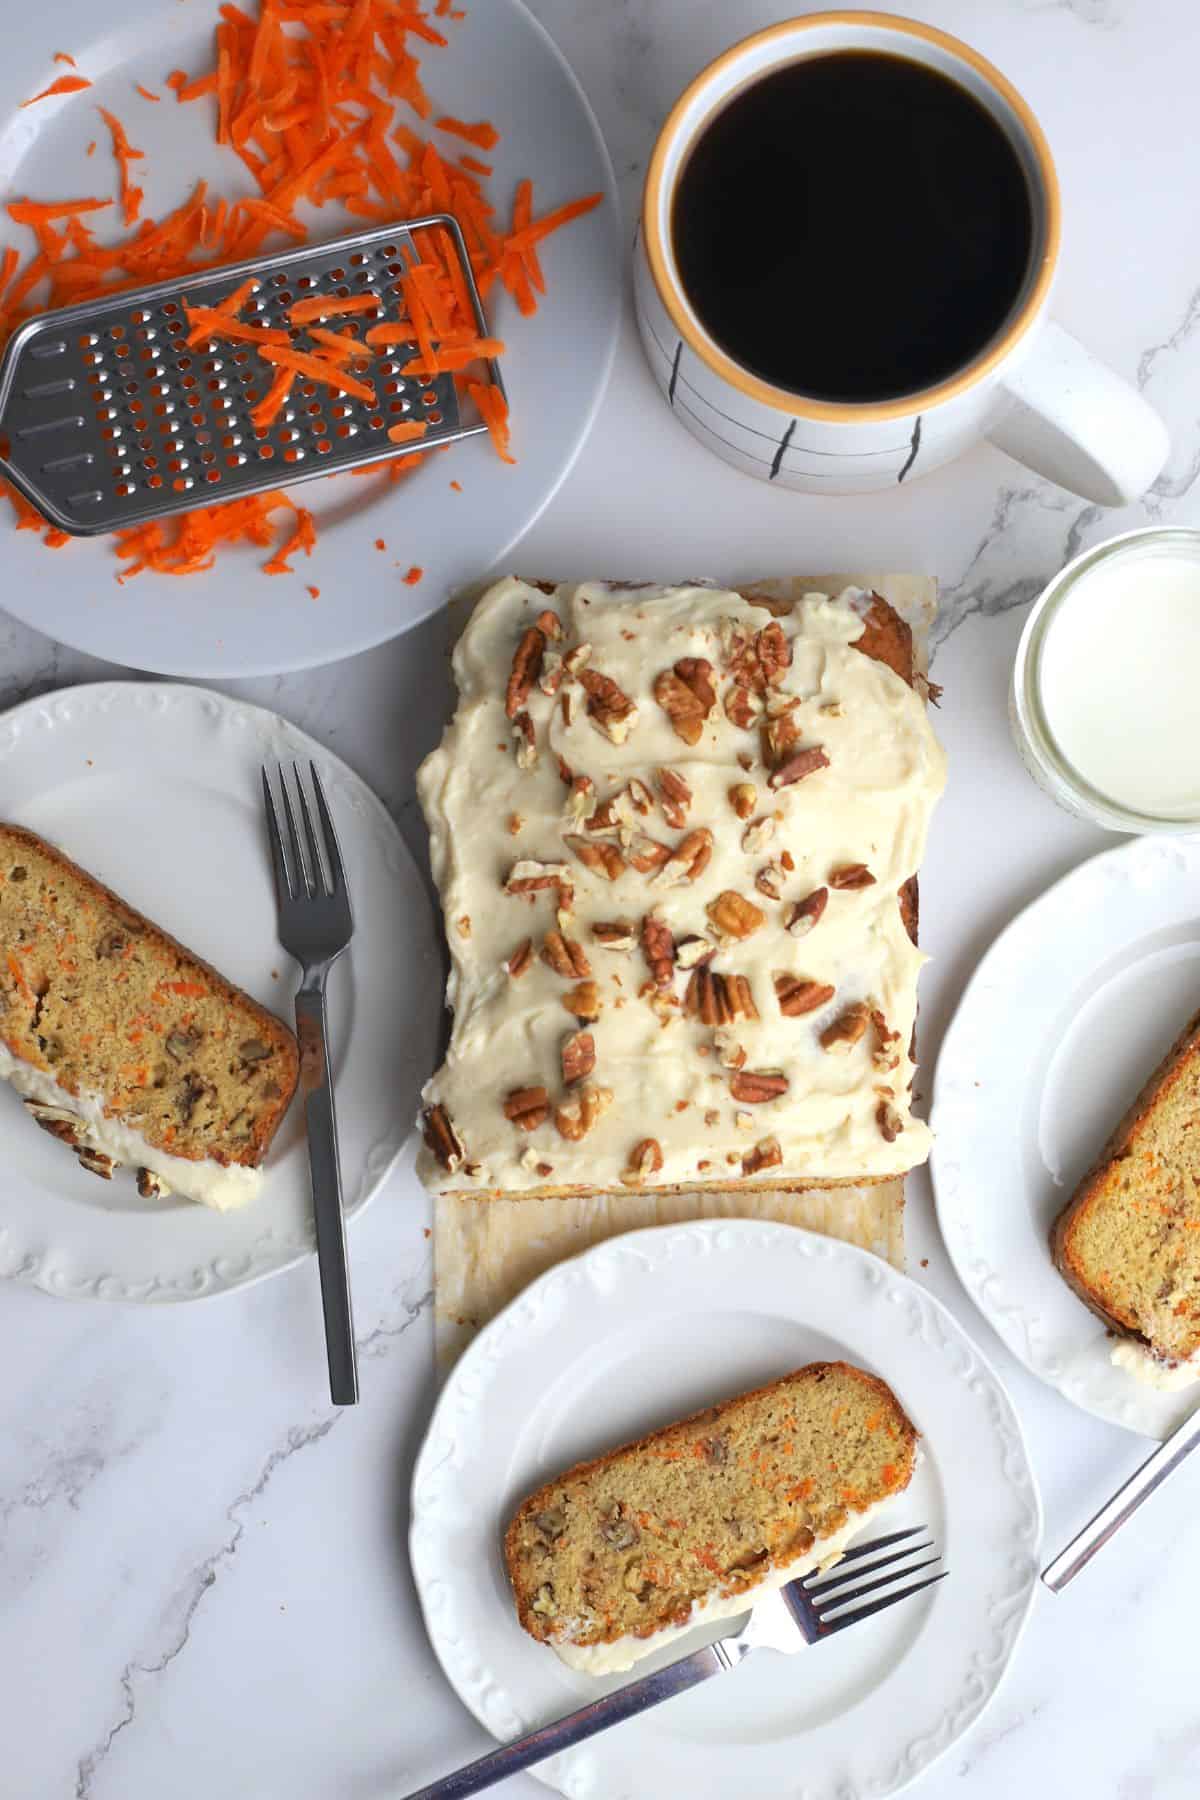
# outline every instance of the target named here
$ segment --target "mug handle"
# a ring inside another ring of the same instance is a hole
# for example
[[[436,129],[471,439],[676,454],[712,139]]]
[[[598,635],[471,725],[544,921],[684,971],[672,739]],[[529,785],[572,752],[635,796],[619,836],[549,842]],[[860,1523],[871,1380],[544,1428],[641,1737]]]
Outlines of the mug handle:
[[[1031,351],[1000,383],[1008,404],[986,434],[989,441],[1027,467],[1086,499],[1104,506],[1117,506],[1138,500],[1161,472],[1170,448],[1166,426],[1140,393],[1097,360],[1071,335],[1051,321],[1041,330]]]

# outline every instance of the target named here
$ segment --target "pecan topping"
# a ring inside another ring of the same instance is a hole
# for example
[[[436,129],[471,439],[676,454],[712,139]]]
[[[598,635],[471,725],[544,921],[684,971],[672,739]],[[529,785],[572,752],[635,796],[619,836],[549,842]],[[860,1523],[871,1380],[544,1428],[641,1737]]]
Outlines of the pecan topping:
[[[755,879],[756,888],[771,899],[779,900],[782,896],[784,872],[780,861],[772,861],[758,870]]]
[[[786,762],[800,736],[799,727],[789,711],[768,719],[761,731],[763,758],[770,768],[777,769]]]
[[[739,686],[761,694],[769,687],[778,685],[791,661],[790,647],[781,626],[774,620],[751,638],[747,637],[740,621],[728,620],[726,633],[730,672]]]
[[[594,1071],[596,1059],[594,1038],[590,1032],[581,1030],[570,1033],[562,1042],[560,1053],[563,1082],[569,1088],[584,1079]]]
[[[676,735],[686,744],[695,745],[702,735],[704,723],[715,704],[716,696],[711,683],[712,665],[703,658],[685,658],[675,663],[672,671],[664,671],[656,677],[653,687],[654,699],[667,714]]]
[[[856,863],[840,866],[832,870],[827,878],[829,886],[840,891],[862,889],[875,884],[876,879],[864,863]]]
[[[862,1038],[868,1026],[870,1009],[865,1002],[858,1002],[846,1008],[821,1034],[820,1041],[823,1050],[837,1054],[847,1054]]]
[[[563,637],[563,627],[559,616],[551,610],[547,609],[539,613],[535,626],[542,631],[548,639],[559,640]]]
[[[641,925],[641,942],[644,955],[657,988],[666,989],[671,986],[676,953],[673,935],[664,921],[654,913],[649,913],[643,919]]]
[[[567,835],[564,841],[584,866],[611,882],[619,877],[625,866],[625,860],[616,844],[605,842],[593,842],[576,835]]]
[[[778,1098],[788,1091],[789,1083],[787,1077],[776,1071],[752,1071],[741,1069],[734,1072],[730,1078],[730,1091],[735,1099],[745,1104],[765,1104]]]
[[[621,920],[595,922],[591,927],[592,936],[602,947],[611,951],[627,952],[633,949],[637,936],[636,928],[633,921]]]
[[[585,953],[578,942],[558,930],[550,930],[545,935],[540,957],[556,974],[573,979],[579,979],[591,975],[591,968]]]
[[[875,1115],[877,1124],[881,1134],[888,1143],[893,1143],[904,1129],[903,1119],[891,1102],[885,1099],[880,1102]]]
[[[663,1168],[664,1160],[661,1146],[655,1138],[648,1138],[640,1141],[631,1150],[626,1171],[622,1178],[625,1183],[631,1185],[642,1181]]]
[[[786,920],[786,928],[790,934],[798,937],[806,935],[817,924],[824,912],[828,901],[828,888],[822,887],[812,892],[802,900],[795,902],[789,910]]]
[[[716,953],[718,947],[711,939],[697,935],[689,935],[677,941],[675,957],[677,966],[686,970],[690,970],[710,961]]]
[[[695,880],[711,860],[714,836],[707,828],[701,827],[690,832],[678,844],[652,880],[655,885],[672,886]]]
[[[747,1053],[727,1025],[722,1025],[713,1033],[713,1046],[717,1051],[723,1067],[734,1069],[744,1068],[747,1058]]]
[[[735,726],[748,731],[753,728],[762,710],[762,701],[747,688],[735,682],[725,694],[724,707],[727,719]]]
[[[587,711],[597,728],[615,744],[622,745],[638,721],[637,707],[611,678],[589,668],[582,668],[577,675],[588,696]]]
[[[625,791],[628,797],[629,803],[635,813],[643,817],[649,814],[653,806],[653,796],[645,783],[635,777],[630,780]]]
[[[532,625],[524,632],[515,651],[506,691],[505,711],[508,718],[513,721],[524,705],[540,672],[546,644],[546,634],[536,625]]]
[[[544,1123],[549,1114],[549,1100],[547,1090],[543,1085],[510,1091],[503,1103],[504,1115],[521,1130],[531,1131]]]
[[[633,834],[626,851],[627,860],[634,869],[641,873],[648,874],[664,865],[672,853],[668,847],[641,832]]]
[[[774,790],[793,784],[821,769],[829,766],[829,759],[821,746],[808,746],[792,755],[768,777],[768,786]]]
[[[505,965],[509,978],[517,979],[526,973],[531,966],[533,958],[532,938],[526,938],[512,952]]]
[[[719,931],[726,935],[740,939],[748,937],[765,923],[766,915],[759,907],[732,890],[725,890],[706,906],[707,914]]]
[[[873,1008],[870,1014],[870,1020],[877,1039],[877,1047],[873,1055],[873,1061],[876,1067],[882,1071],[889,1072],[898,1068],[901,1060],[898,1047],[900,1039],[899,1032],[890,1029],[881,1010]]]
[[[764,849],[774,836],[776,828],[776,818],[772,813],[761,817],[747,826],[741,837],[741,847],[747,854],[754,855]]]
[[[773,621],[758,633],[755,641],[759,666],[763,682],[768,686],[778,685],[791,662],[791,647],[778,621]]]
[[[782,1165],[782,1153],[778,1140],[774,1137],[768,1137],[761,1140],[742,1157],[742,1171],[745,1176],[754,1175],[769,1167]]]
[[[744,820],[749,819],[756,809],[758,796],[756,786],[748,781],[732,785],[728,791],[728,798],[737,818]]]
[[[773,978],[780,1011],[787,1016],[800,1016],[816,1010],[828,1003],[835,995],[834,986],[800,978],[786,973],[776,973]]]
[[[558,693],[564,674],[562,657],[553,651],[547,650],[545,654],[537,685],[543,693],[551,698]]]
[[[573,678],[578,676],[590,658],[592,647],[589,642],[581,642],[565,655],[563,660],[565,673]]]
[[[515,759],[518,767],[525,772],[537,766],[538,756],[535,732],[531,717],[527,711],[522,711],[514,718],[512,729],[516,745]]]
[[[566,1010],[581,1020],[592,1021],[599,1016],[601,1005],[598,986],[594,980],[585,980],[562,996],[562,1002]]]
[[[681,829],[686,822],[687,812],[694,798],[692,789],[684,777],[671,768],[661,767],[654,772],[659,791],[663,813],[667,823],[674,829]]]
[[[588,1086],[582,1089],[575,1099],[555,1109],[554,1122],[559,1134],[571,1141],[579,1141],[589,1132],[598,1119],[613,1102],[612,1089]]]
[[[523,859],[514,864],[504,883],[504,891],[509,894],[526,894],[555,887],[571,885],[569,867],[564,863],[546,863],[531,859]]]
[[[463,1146],[451,1122],[445,1106],[439,1103],[425,1110],[423,1114],[423,1136],[426,1144],[442,1166],[449,1172],[453,1173],[462,1165],[465,1153]]]
[[[717,1026],[726,1024],[739,1016],[749,1020],[758,1019],[748,977],[715,973],[705,965],[694,969],[685,994],[684,1009],[686,1014],[699,1019],[702,1023]]]

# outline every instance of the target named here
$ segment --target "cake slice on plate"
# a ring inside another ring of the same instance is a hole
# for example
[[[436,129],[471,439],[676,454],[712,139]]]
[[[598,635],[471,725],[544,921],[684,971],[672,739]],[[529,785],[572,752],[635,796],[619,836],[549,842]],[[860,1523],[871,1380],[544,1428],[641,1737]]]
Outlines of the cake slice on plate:
[[[31,831],[0,823],[0,1076],[11,1082],[38,1123],[76,1151],[82,1165],[107,1179],[121,1163],[133,1167],[144,1195],[176,1193],[224,1210],[252,1198],[262,1180],[260,1165],[297,1086],[297,1041],[282,1022]]]
[[[1156,1387],[1181,1387],[1200,1379],[1200,1013],[1190,1021],[1112,1135],[1096,1168],[1084,1179],[1054,1225],[1051,1242],[1055,1263],[1076,1294],[1123,1339],[1113,1351],[1113,1360]]]
[[[759,1595],[838,1557],[849,1539],[912,1480],[918,1433],[885,1382],[844,1362],[817,1363],[570,1470],[529,1496],[506,1531],[505,1559],[522,1627],[572,1666],[596,1674],[621,1671],[698,1624],[748,1611]]]

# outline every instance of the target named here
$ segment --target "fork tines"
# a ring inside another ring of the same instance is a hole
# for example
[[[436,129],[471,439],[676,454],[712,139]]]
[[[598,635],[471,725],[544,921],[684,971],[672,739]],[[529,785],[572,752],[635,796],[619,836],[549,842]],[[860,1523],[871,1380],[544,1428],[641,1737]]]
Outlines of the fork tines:
[[[911,1539],[924,1537],[928,1527],[918,1526],[870,1541],[844,1552],[840,1563],[828,1571],[815,1570],[796,1584],[802,1591],[803,1601],[813,1616],[816,1635],[825,1636],[856,1623],[944,1579],[949,1572],[946,1568],[897,1589],[894,1584],[932,1567],[941,1560],[931,1540],[914,1544]],[[861,1560],[889,1548],[892,1553],[868,1562]],[[911,1559],[931,1550],[933,1554],[916,1563]],[[876,1593],[880,1597],[856,1605]]]

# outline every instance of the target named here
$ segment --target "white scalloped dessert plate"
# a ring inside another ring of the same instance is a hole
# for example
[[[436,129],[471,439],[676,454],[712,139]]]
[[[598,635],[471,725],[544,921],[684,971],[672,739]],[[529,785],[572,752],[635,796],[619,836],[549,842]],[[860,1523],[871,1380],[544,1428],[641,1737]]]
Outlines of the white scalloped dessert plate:
[[[600,1244],[539,1278],[475,1339],[452,1371],[434,1413],[414,1474],[411,1561],[433,1647],[459,1696],[495,1738],[505,1740],[571,1710],[630,1677],[597,1681],[571,1670],[518,1626],[501,1559],[502,1529],[525,1493],[573,1462],[817,1359],[846,1358],[885,1377],[923,1434],[923,1456],[910,1488],[889,1507],[879,1529],[927,1523],[945,1552],[951,1577],[934,1590],[797,1658],[763,1658],[591,1740],[532,1772],[576,1800],[660,1800],[665,1793],[715,1800],[741,1793],[781,1800],[856,1800],[893,1794],[930,1764],[981,1714],[1012,1656],[1036,1587],[1041,1518],[1037,1490],[1015,1413],[997,1377],[945,1308],[869,1253],[791,1227],[743,1221],[701,1221],[633,1233]],[[641,1674],[706,1640],[700,1632],[637,1666]]]
[[[428,897],[411,857],[383,805],[347,766],[275,714],[204,690],[172,684],[110,682],[69,689],[24,704],[0,717],[0,816],[43,834],[290,1023],[295,967],[280,948],[262,810],[260,766],[268,758],[315,760],[337,825],[355,910],[355,937],[330,979],[330,1008],[346,1215],[355,1217],[381,1184],[409,1135],[422,1081],[434,1059],[440,1007],[441,956]],[[0,1130],[5,1166],[0,1192],[0,1275],[60,1296],[167,1302],[212,1296],[285,1269],[312,1251],[311,1198],[302,1121],[294,1104],[268,1156],[262,1193],[246,1207],[222,1214],[183,1199],[141,1200],[128,1169],[106,1183],[80,1169],[69,1152],[24,1117],[17,1094],[0,1083]]]
[[[1137,837],[1082,864],[1039,897],[1001,933],[976,967],[942,1043],[934,1083],[932,1177],[941,1229],[959,1276],[989,1322],[1024,1365],[1081,1408],[1118,1425],[1163,1439],[1195,1409],[1200,1389],[1159,1392],[1110,1362],[1113,1338],[1069,1289],[1052,1264],[1048,1242],[1051,1225],[1145,1080],[1200,1002],[1200,839]]]

